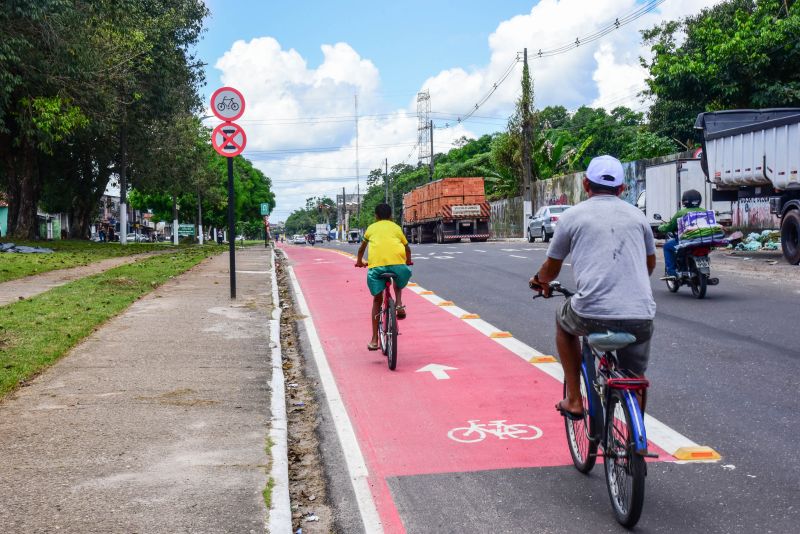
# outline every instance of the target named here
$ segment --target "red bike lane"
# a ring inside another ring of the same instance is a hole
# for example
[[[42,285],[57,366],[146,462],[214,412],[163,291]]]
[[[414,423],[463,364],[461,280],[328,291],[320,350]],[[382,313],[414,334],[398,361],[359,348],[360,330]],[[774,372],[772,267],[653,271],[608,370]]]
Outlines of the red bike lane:
[[[553,407],[561,396],[562,384],[455,316],[407,289],[403,294],[409,317],[399,323],[398,362],[396,371],[390,371],[381,352],[368,352],[371,297],[365,283],[366,270],[354,268],[352,259],[334,251],[307,247],[284,247],[312,316],[313,322],[367,466],[372,495],[385,532],[406,532],[385,479],[389,477],[480,471],[498,469],[564,466],[572,464],[566,443],[563,420]],[[485,431],[472,433],[468,443],[458,429],[470,428],[471,421]],[[433,363],[452,369],[422,370]]]

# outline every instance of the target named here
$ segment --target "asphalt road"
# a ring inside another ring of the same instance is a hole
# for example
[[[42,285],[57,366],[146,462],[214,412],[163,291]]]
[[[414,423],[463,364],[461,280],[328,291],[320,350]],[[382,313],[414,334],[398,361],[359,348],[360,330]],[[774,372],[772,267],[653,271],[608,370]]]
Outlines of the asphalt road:
[[[672,295],[655,275],[652,282],[658,309],[648,377],[651,381],[648,412],[701,445],[709,445],[722,455],[722,461],[711,464],[653,464],[649,471],[645,509],[637,532],[797,532],[800,516],[800,466],[794,441],[800,422],[800,358],[799,283],[777,277],[719,271],[720,285],[709,288],[706,300],[694,299],[687,287]],[[413,522],[405,524],[409,532],[619,532],[610,510],[601,468],[596,468],[588,478],[571,468],[521,469],[411,477],[388,482],[401,513],[414,509]],[[527,281],[545,258],[546,245],[541,243],[495,242],[413,246],[415,282],[487,321],[546,354],[555,354],[554,315],[560,299],[531,301]],[[568,266],[560,278],[567,287],[575,286]],[[325,244],[340,249],[355,253],[356,245]],[[446,509],[436,504],[447,501]]]

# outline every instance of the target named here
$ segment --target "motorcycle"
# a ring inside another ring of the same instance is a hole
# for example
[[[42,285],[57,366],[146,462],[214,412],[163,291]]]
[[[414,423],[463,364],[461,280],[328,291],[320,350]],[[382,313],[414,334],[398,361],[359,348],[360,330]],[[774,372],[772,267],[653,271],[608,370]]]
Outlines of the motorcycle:
[[[676,293],[682,285],[690,286],[694,298],[701,299],[705,297],[708,286],[719,285],[719,278],[711,277],[709,253],[715,248],[715,242],[712,240],[697,242],[692,242],[683,244],[679,243],[676,249],[676,266],[677,276],[666,276],[662,278],[665,282],[670,292]],[[674,233],[666,233],[669,239],[676,238]],[[654,218],[661,220],[659,216]]]

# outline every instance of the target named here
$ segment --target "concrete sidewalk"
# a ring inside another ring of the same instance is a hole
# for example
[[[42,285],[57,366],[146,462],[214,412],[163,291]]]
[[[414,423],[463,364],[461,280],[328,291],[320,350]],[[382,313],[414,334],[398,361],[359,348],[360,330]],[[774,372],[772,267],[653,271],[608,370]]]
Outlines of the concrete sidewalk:
[[[131,532],[164,533],[189,532],[264,532],[267,513],[262,494],[267,482],[266,439],[270,417],[268,384],[270,377],[268,318],[272,307],[269,250],[252,248],[237,252],[238,300],[229,300],[227,254],[215,257],[158,289],[108,323],[41,376],[0,403],[0,530],[7,532]]]

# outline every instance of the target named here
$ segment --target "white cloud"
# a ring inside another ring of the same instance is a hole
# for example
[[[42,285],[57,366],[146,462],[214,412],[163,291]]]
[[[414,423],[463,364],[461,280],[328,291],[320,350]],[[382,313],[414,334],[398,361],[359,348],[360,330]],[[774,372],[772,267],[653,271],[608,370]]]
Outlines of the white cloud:
[[[240,88],[248,101],[244,117],[239,121],[248,133],[248,145],[245,155],[274,180],[278,201],[276,217],[284,220],[292,210],[304,205],[306,197],[337,194],[344,185],[349,193],[355,191],[355,148],[354,93],[359,97],[359,153],[362,193],[366,174],[389,158],[390,165],[401,161],[416,162],[416,154],[407,158],[417,139],[416,102],[410,101],[406,109],[387,110],[378,93],[381,87],[379,68],[346,43],[321,44],[323,60],[315,69],[294,49],[285,50],[273,37],[259,37],[248,42],[238,41],[216,62],[224,84]],[[524,48],[528,48],[537,106],[562,105],[572,110],[582,105],[642,108],[637,93],[643,89],[646,72],[639,64],[639,57],[649,52],[641,46],[640,29],[694,13],[721,0],[669,0],[656,10],[598,40],[561,55],[539,60],[536,53],[573,41],[575,37],[589,35],[643,5],[635,0],[541,0],[528,12],[499,23],[487,42],[491,58],[487,65],[466,68],[455,66],[428,77],[420,87],[430,91],[433,111],[461,115],[473,107]],[[519,66],[477,114],[508,116],[518,95],[521,70]],[[435,131],[436,151],[440,152],[462,135],[473,137],[470,122],[448,129]],[[319,147],[341,147],[334,150],[320,151]]]

